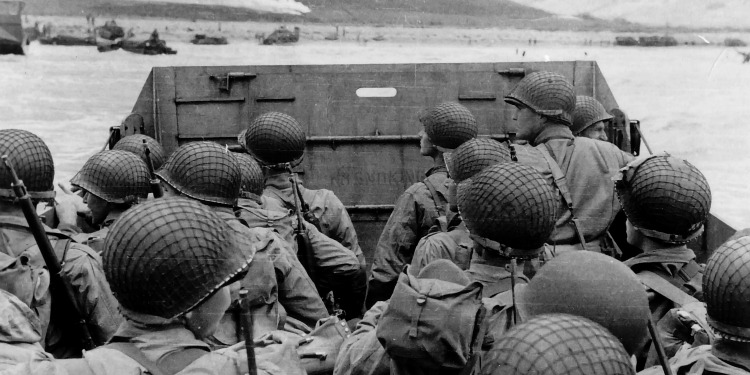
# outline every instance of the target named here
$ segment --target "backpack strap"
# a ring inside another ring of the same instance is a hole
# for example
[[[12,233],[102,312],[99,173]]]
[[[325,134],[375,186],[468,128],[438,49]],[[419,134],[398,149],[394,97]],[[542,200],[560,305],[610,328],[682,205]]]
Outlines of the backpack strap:
[[[444,199],[440,199],[439,193],[438,193],[436,188],[427,176],[423,181],[430,193],[434,204],[435,204],[439,217],[446,215],[445,208],[447,203]]]
[[[66,257],[72,241],[70,238],[59,238],[55,241],[54,248],[55,253],[60,255],[59,259],[61,267],[65,264]]]
[[[113,342],[104,346],[104,348],[116,350],[124,354],[137,362],[153,375],[172,375],[176,374],[204,355],[209,351],[199,348],[188,348],[170,353],[164,356],[156,362],[150,360],[145,355],[137,346],[130,342]]]
[[[641,271],[637,274],[643,284],[671,301],[677,305],[682,306],[690,303],[699,302],[699,300],[693,297],[674,285],[669,281],[656,273],[651,271]]]
[[[581,232],[579,223],[574,211],[574,203],[571,196],[565,175],[559,165],[553,157],[551,147],[545,143],[544,147],[540,147],[539,149],[549,166],[553,176],[555,186],[560,193],[563,199],[563,202],[571,214],[571,222],[577,235],[583,249],[586,250],[586,242],[582,232]],[[564,166],[566,170],[569,165],[571,158],[568,158],[565,162]],[[575,147],[575,143],[571,143],[573,148]]]

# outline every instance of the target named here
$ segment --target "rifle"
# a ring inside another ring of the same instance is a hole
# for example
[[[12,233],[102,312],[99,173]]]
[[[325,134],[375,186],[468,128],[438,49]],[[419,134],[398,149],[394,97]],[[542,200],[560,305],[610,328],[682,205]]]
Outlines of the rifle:
[[[36,210],[22,180],[19,179],[7,155],[2,156],[3,161],[12,178],[12,187],[19,201],[26,220],[39,248],[40,252],[49,271],[51,280],[51,286],[57,290],[62,292],[62,295],[72,309],[74,314],[78,321],[83,347],[87,350],[94,349],[95,345],[88,328],[88,323],[77,302],[74,290],[70,282],[62,273],[62,267],[58,258],[47,236],[41,221],[37,215]]]
[[[304,224],[305,220],[302,213],[303,207],[300,201],[302,200],[299,189],[296,173],[292,172],[291,167],[288,163],[287,167],[291,175],[290,180],[292,185],[295,204],[295,208],[298,224],[295,230],[295,236],[298,247],[297,255],[300,261],[305,268],[313,283],[317,286],[317,281],[314,258],[314,254],[311,242],[305,230]]]
[[[144,138],[143,142],[145,150],[146,163],[149,171],[150,176],[150,180],[149,182],[154,198],[159,198],[163,196],[163,191],[158,178],[156,177],[152,160],[150,155],[151,153],[149,148],[145,139]]]
[[[240,309],[241,325],[244,337],[248,366],[248,375],[257,375],[257,367],[254,349],[253,316],[250,307],[250,300],[248,296],[249,293],[247,289],[242,288],[239,292],[239,305]]]

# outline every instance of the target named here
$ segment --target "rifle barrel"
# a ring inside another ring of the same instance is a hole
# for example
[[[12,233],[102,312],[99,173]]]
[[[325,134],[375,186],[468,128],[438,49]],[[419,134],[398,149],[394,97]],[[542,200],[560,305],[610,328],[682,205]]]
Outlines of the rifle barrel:
[[[254,335],[253,331],[254,327],[253,317],[250,306],[250,301],[248,295],[249,294],[248,290],[244,288],[240,290],[239,294],[241,314],[241,322],[245,343],[248,366],[248,375],[257,375],[257,367],[254,349]]]
[[[46,234],[46,232],[37,214],[34,205],[22,180],[19,179],[14,168],[8,159],[8,155],[3,155],[2,159],[5,166],[10,173],[13,181],[12,187],[19,201],[25,218],[27,222],[50,274],[51,280],[51,285],[61,287],[68,302],[78,320],[80,331],[82,335],[82,343],[85,349],[89,350],[95,348],[94,342],[88,329],[87,322],[77,302],[76,295],[72,286],[69,281],[62,273],[62,266]]]
[[[143,143],[145,151],[146,162],[149,172],[150,176],[150,180],[149,182],[154,198],[159,198],[163,196],[163,190],[160,183],[159,179],[156,177],[152,159],[151,158],[151,152],[147,144],[146,139],[143,139]]]

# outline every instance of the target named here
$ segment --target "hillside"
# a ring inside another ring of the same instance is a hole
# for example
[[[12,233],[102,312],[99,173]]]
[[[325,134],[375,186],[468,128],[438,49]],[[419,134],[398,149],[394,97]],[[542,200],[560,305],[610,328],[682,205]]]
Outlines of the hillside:
[[[469,1],[437,0],[300,0],[312,11],[303,15],[277,14],[261,12],[249,9],[210,5],[199,5],[168,2],[154,2],[126,0],[27,0],[26,13],[34,15],[85,15],[90,13],[99,17],[115,18],[120,16],[194,19],[233,21],[259,21],[338,24],[400,25],[412,27],[451,26],[470,28],[505,28],[532,29],[549,31],[562,30],[580,31],[585,30],[609,30],[623,32],[645,30],[642,26],[622,20],[608,21],[592,17],[561,17],[552,13],[508,0],[473,0]]]
[[[663,27],[679,27],[729,29],[750,29],[750,2],[743,0],[715,0],[711,1],[701,0],[601,0],[596,1],[586,0],[515,0],[521,4],[538,8],[552,13],[571,16],[585,14],[595,17],[610,20],[620,19],[647,25]]]

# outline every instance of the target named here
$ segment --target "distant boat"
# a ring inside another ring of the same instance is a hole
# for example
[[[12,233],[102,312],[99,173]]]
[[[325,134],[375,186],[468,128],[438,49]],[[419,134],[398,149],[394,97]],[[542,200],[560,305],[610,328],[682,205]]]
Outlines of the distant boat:
[[[296,43],[299,39],[300,27],[295,27],[293,32],[289,31],[285,26],[281,26],[272,33],[267,37],[263,39],[263,44],[266,45],[281,44],[285,44]]]
[[[196,34],[194,38],[191,41],[192,44],[201,45],[225,45],[229,43],[226,38],[222,36],[207,36],[204,34]]]
[[[50,37],[44,36],[39,38],[40,44],[49,45],[74,46],[95,46],[97,45],[95,36],[80,37],[68,35],[61,34]]]
[[[101,38],[97,39],[97,50],[100,52],[107,52],[122,49],[129,52],[146,55],[175,54],[178,52],[166,46],[166,41],[159,39],[158,31],[154,30],[149,39],[145,40],[135,40],[128,38],[122,39],[115,41],[102,40]]]
[[[381,35],[378,35],[374,37],[371,39],[374,41],[384,41],[385,39],[385,37]]]
[[[23,1],[0,1],[0,54],[15,54],[24,55],[26,47],[29,43],[22,26],[21,13],[25,5]]]

